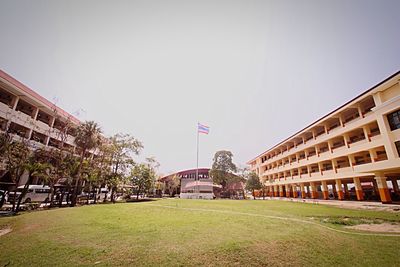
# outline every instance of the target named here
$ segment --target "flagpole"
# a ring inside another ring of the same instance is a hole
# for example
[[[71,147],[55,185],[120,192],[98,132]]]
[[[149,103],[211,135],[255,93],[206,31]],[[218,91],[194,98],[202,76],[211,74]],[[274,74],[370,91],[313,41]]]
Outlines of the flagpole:
[[[199,154],[199,131],[198,127],[199,129],[198,123],[197,128],[197,154],[196,169],[196,183],[198,186],[198,170]],[[197,190],[199,194],[199,189],[200,188],[197,188],[198,190]]]

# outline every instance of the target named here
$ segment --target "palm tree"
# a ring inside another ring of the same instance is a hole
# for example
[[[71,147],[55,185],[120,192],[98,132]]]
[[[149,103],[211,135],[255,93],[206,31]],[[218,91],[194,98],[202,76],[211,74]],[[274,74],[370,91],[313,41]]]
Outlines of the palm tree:
[[[27,163],[25,165],[24,163],[24,168],[28,173],[28,179],[25,184],[20,196],[19,197],[17,205],[15,209],[16,212],[18,212],[22,200],[28,191],[30,183],[31,185],[34,176],[35,177],[39,177],[44,178],[49,175],[48,174],[50,166],[50,164],[46,163],[38,162],[41,152],[43,151],[40,150],[33,152],[30,156]]]
[[[75,140],[75,144],[81,149],[80,162],[78,168],[72,197],[71,206],[76,206],[76,200],[78,191],[78,187],[81,179],[81,171],[84,160],[87,152],[93,149],[98,147],[101,143],[101,130],[99,126],[96,122],[92,121],[87,121],[79,125],[77,129]]]

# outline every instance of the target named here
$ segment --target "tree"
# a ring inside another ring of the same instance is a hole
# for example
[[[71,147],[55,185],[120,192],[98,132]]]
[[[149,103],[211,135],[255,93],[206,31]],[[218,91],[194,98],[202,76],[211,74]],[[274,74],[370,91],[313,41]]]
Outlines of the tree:
[[[117,189],[117,185],[126,180],[129,175],[129,171],[135,163],[133,159],[133,155],[138,155],[143,146],[141,142],[132,136],[128,134],[124,134],[118,133],[110,138],[108,150],[111,169],[110,173],[107,177],[107,184],[111,189],[111,201],[115,203],[114,196]]]
[[[31,185],[34,176],[35,177],[39,177],[43,178],[47,176],[48,176],[50,166],[49,164],[40,162],[40,158],[43,151],[39,149],[30,154],[28,161],[25,163],[24,168],[28,173],[28,178],[20,195],[16,206],[15,211],[18,212],[22,200],[28,191],[30,183]]]
[[[80,148],[81,152],[80,158],[80,162],[78,166],[77,174],[75,178],[75,182],[72,199],[71,206],[75,206],[78,192],[78,187],[81,180],[81,171],[85,157],[87,152],[97,147],[101,144],[101,130],[99,126],[96,122],[92,121],[86,121],[78,126],[76,132],[76,136],[74,141],[76,145]]]
[[[262,187],[262,185],[257,174],[254,172],[250,172],[252,173],[249,173],[247,178],[246,185],[246,189],[250,191],[252,191],[253,197],[255,200],[255,190],[260,190]]]
[[[213,161],[212,169],[210,171],[210,175],[212,178],[214,183],[222,185],[222,192],[224,193],[226,189],[227,184],[232,182],[236,182],[238,177],[234,174],[237,170],[236,165],[232,162],[233,154],[229,151],[223,150],[221,151],[217,151],[214,156]]]
[[[153,169],[147,164],[145,164],[141,163],[134,166],[131,172],[131,178],[132,184],[135,188],[136,190],[136,198],[138,199],[140,194],[143,193],[147,192],[152,186],[155,180],[155,173]]]
[[[28,162],[30,152],[27,143],[23,141],[22,142],[18,141],[12,141],[5,149],[5,160],[6,170],[9,171],[12,180],[15,186],[13,197],[13,203],[12,210],[15,211],[16,203],[17,188],[20,180],[25,170],[26,165]]]
[[[180,186],[180,179],[178,175],[174,175],[168,182],[168,190],[170,194],[171,197],[174,197],[175,194],[178,193],[178,189]]]
[[[261,191],[262,189],[262,195],[264,201],[265,198],[266,191],[267,189],[267,185],[266,187],[265,183],[261,182],[261,187],[262,185]]]
[[[0,167],[4,161],[5,161],[7,157],[7,153],[10,145],[12,143],[12,139],[8,132],[3,132],[5,133],[0,133]],[[3,191],[0,191],[0,208],[4,204],[6,195],[7,192]],[[0,176],[0,180],[2,177],[3,176]]]

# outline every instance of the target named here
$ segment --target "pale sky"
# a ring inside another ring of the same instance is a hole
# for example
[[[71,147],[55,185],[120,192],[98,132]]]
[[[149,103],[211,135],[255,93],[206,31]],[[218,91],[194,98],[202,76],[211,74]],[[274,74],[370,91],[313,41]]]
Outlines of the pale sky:
[[[210,134],[200,136],[200,167],[211,167],[214,152],[223,149],[233,151],[235,164],[243,165],[249,160],[387,77],[400,69],[400,1],[375,0],[313,1],[232,1],[189,1],[146,0],[140,1],[37,1],[0,0],[0,68],[50,100],[56,100],[59,106],[83,120],[96,120],[106,135],[122,132],[129,133],[143,141],[145,147],[141,157],[154,156],[161,164],[160,171],[164,173],[196,167],[196,122],[210,126]]]

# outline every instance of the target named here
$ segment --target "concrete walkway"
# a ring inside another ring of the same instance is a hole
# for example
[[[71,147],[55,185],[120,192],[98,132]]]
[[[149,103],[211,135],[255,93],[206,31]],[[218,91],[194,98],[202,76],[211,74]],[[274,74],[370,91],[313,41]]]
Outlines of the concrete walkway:
[[[354,201],[342,200],[344,201],[337,200],[333,200],[311,199],[292,198],[278,197],[265,197],[265,200],[278,200],[296,202],[319,204],[329,205],[343,208],[358,209],[380,210],[381,211],[400,212],[400,204],[382,204],[381,202],[363,201]],[[262,199],[263,198],[257,198]]]

